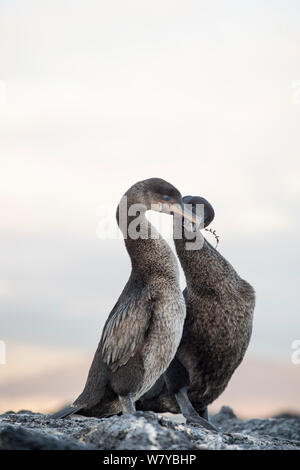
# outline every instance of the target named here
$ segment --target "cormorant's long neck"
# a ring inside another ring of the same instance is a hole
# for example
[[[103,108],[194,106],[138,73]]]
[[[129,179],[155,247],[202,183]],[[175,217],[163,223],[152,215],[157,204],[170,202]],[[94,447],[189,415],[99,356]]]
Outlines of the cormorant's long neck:
[[[127,216],[127,222],[121,228],[119,218],[117,217],[118,223],[123,233],[126,248],[131,259],[132,266],[132,270],[146,280],[162,277],[173,279],[178,279],[178,267],[176,259],[170,247],[146,217],[144,211],[137,216]]]
[[[201,249],[191,250],[187,250],[187,243],[192,242],[185,235],[184,231],[181,239],[174,239],[177,254],[186,277],[187,286],[192,285],[193,287],[197,285],[214,285],[218,282],[223,282],[226,276],[232,275],[231,266],[223,257],[203,236],[200,231],[197,235],[202,237]]]
[[[207,254],[209,254],[209,247],[200,231],[198,235],[200,235],[201,239],[199,244],[201,248],[195,249],[187,249],[189,248],[196,247],[196,239],[190,239],[187,237],[183,227],[182,233],[182,237],[178,239],[174,238],[174,242],[177,254],[179,258],[182,267],[185,273],[188,278],[190,270],[195,268],[199,270],[197,266],[205,264],[207,260]]]

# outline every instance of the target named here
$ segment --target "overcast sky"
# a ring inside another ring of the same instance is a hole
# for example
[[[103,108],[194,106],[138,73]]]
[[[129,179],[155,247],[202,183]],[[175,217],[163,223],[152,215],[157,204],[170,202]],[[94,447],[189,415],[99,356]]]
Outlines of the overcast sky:
[[[105,203],[115,207],[125,190],[136,181],[153,176],[161,177],[173,183],[184,194],[203,195],[213,204],[217,215],[212,225],[220,236],[219,250],[257,291],[254,334],[248,355],[278,358],[290,365],[291,342],[300,337],[299,303],[300,101],[300,4],[298,0],[229,1],[132,1],[0,0],[0,280],[1,338],[5,343],[78,349],[94,351],[104,322],[129,276],[130,264],[122,240],[100,240],[96,236],[98,207]]]

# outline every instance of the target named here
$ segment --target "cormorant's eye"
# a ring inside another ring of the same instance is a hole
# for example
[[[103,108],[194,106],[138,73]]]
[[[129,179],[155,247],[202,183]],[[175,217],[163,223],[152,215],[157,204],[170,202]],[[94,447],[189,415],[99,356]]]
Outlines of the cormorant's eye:
[[[168,201],[170,199],[169,196],[167,196],[167,195],[162,198],[166,201]]]

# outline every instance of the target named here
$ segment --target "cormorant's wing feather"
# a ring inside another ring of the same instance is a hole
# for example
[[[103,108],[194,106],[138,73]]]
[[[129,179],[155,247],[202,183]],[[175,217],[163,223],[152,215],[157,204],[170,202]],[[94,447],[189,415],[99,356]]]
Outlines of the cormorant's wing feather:
[[[152,310],[152,306],[151,297],[149,289],[144,287],[143,289],[125,289],[124,295],[122,295],[112,311],[104,328],[101,341],[101,347],[102,357],[105,363],[114,371],[127,363],[132,356],[134,356],[139,349],[149,326]]]

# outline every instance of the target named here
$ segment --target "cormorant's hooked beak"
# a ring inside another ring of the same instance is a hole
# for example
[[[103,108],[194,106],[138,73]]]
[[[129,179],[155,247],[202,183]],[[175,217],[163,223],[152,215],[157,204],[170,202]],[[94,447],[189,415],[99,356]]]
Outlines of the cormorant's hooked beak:
[[[188,208],[184,207],[184,205],[177,204],[175,205],[169,205],[169,209],[171,213],[179,214],[180,215],[185,219],[190,222],[194,224],[198,227],[201,225],[202,221],[202,217],[198,216],[200,215],[195,214],[190,210]]]

